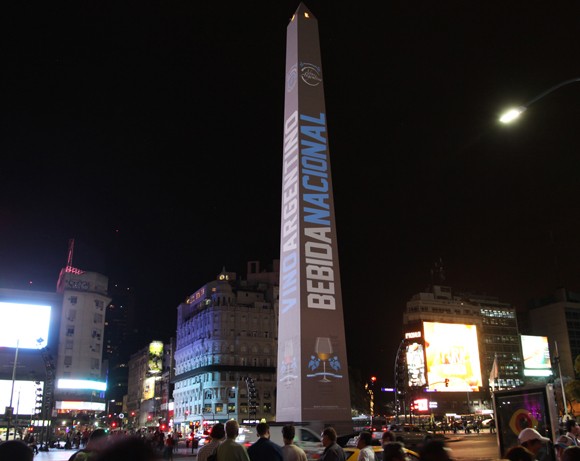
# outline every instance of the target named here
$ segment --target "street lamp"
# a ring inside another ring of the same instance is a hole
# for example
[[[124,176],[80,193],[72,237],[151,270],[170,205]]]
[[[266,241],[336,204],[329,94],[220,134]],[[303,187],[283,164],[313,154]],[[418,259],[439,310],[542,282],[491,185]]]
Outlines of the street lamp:
[[[510,109],[503,114],[502,115],[499,120],[502,123],[506,124],[510,123],[519,117],[522,113],[526,111],[528,107],[537,101],[541,99],[547,95],[560,88],[569,84],[580,81],[580,78],[574,78],[562,82],[548,89],[532,99],[525,104],[516,108]]]
[[[10,398],[8,418],[8,425],[6,433],[6,440],[8,440],[10,431],[12,425],[14,412],[13,403],[13,398],[15,383],[16,374],[18,357],[19,347],[19,338],[16,343],[16,347],[14,360],[12,374],[12,382]],[[16,426],[14,429],[14,439],[16,439]]]

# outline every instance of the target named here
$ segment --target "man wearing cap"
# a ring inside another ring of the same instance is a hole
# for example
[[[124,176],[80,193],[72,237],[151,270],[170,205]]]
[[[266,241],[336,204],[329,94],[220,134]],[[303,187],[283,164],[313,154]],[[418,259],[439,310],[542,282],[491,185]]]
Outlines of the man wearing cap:
[[[518,438],[519,444],[523,446],[533,453],[536,458],[539,451],[543,448],[544,444],[550,442],[550,439],[542,436],[538,431],[532,428],[525,428],[519,433]]]

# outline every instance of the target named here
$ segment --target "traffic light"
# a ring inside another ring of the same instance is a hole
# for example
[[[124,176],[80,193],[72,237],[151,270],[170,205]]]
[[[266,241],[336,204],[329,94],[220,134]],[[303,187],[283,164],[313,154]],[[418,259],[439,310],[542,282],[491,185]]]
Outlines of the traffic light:
[[[449,385],[449,379],[447,378],[445,378],[444,383],[445,383],[445,387],[448,387]]]
[[[371,376],[371,378],[370,378],[373,385],[375,383],[377,379],[376,376]]]

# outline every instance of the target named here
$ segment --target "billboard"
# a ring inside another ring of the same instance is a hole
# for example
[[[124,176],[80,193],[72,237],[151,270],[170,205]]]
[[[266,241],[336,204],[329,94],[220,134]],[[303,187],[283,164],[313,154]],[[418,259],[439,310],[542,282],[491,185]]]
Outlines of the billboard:
[[[45,347],[48,341],[49,329],[51,317],[51,306],[47,305],[40,305],[12,302],[6,302],[0,301],[0,317],[2,320],[0,323],[0,347],[6,347],[24,349],[37,349]]]
[[[163,342],[159,341],[154,341],[149,344],[148,369],[148,375],[160,375],[163,370],[163,351],[164,347]]]
[[[454,392],[479,391],[482,386],[482,381],[479,352],[477,330],[476,325],[439,323],[435,322],[423,322],[424,340],[426,356],[427,379],[430,390]]]
[[[36,402],[38,393],[43,396],[44,382],[39,380],[38,384],[34,381],[15,380],[12,388],[12,380],[0,380],[0,408],[3,410],[10,405],[10,401],[12,396],[12,406],[14,409],[14,415],[34,415],[36,412]]]
[[[418,386],[422,387],[426,385],[424,350],[423,344],[414,341],[413,343],[406,345],[406,357],[408,380],[408,386],[411,387]]]
[[[520,335],[524,364],[524,375],[529,376],[549,376],[552,374],[548,340],[547,336],[540,336]]]
[[[518,435],[524,428],[534,428],[542,435],[556,441],[559,429],[558,422],[558,410],[556,405],[554,389],[552,383],[544,387],[528,387],[497,391],[492,394],[493,398],[500,457],[510,447],[518,444]],[[550,446],[545,444],[535,459],[553,459],[549,456],[545,458],[544,450]]]

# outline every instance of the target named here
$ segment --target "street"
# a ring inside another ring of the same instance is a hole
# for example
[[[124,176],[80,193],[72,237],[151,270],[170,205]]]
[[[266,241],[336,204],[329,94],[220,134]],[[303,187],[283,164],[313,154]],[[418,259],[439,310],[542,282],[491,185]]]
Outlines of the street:
[[[477,434],[473,433],[469,434],[458,434],[454,441],[448,443],[448,447],[452,449],[452,456],[455,461],[492,461],[500,459],[497,443],[496,434],[483,433]],[[68,461],[69,457],[77,450],[52,449],[48,452],[41,452],[34,457],[35,461]],[[196,456],[191,454],[191,449],[187,449],[183,446],[179,446],[178,453],[174,454],[174,459],[189,459],[194,460]]]
[[[39,452],[39,454],[34,456],[34,461],[66,461],[78,450],[74,449],[70,450],[60,449],[51,449],[47,452]],[[184,445],[180,445],[177,451],[174,455],[174,459],[184,459],[195,460],[196,456],[191,454],[191,448],[186,449]]]
[[[498,447],[496,434],[485,433],[481,432],[482,433],[460,434],[457,435],[457,441],[448,443],[448,447],[452,449],[452,456],[455,461],[485,461],[496,460],[501,458]]]

